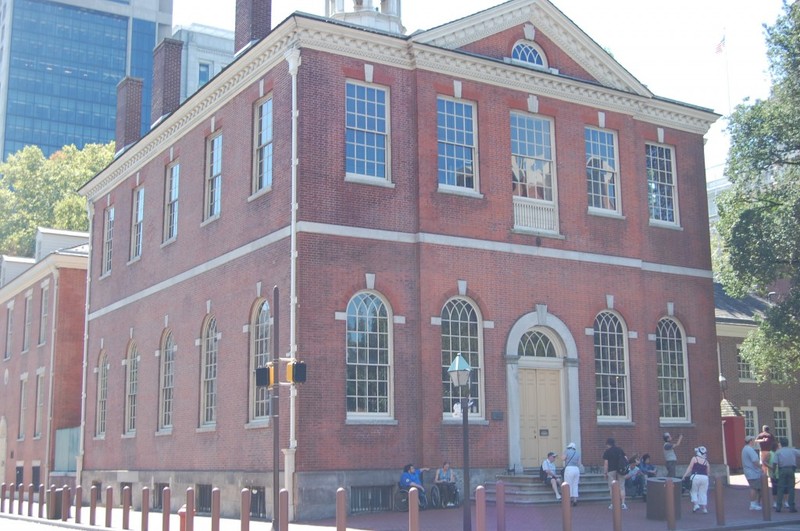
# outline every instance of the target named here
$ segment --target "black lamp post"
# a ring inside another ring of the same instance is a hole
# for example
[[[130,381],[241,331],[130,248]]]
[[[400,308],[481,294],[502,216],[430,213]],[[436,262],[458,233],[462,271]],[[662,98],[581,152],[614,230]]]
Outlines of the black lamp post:
[[[453,385],[462,388],[462,401],[461,405],[462,421],[463,457],[464,461],[463,482],[463,531],[472,531],[471,521],[470,482],[469,447],[469,425],[468,421],[469,411],[470,380],[471,368],[469,364],[460,353],[455,358],[448,369],[449,374]]]

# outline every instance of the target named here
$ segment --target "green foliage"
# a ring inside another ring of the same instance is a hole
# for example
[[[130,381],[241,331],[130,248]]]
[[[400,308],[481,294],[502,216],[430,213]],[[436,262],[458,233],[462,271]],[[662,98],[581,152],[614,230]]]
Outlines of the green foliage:
[[[88,222],[85,198],[76,193],[78,189],[113,160],[114,142],[107,144],[89,144],[79,151],[74,145],[66,146],[47,159],[37,146],[28,146],[9,156],[5,163],[0,164],[0,253],[18,256],[33,256],[37,227],[82,231],[88,230]]]
[[[747,101],[737,106],[730,118],[728,128],[732,141],[725,172],[734,186],[719,198],[720,221],[717,226],[724,251],[715,264],[727,293],[737,297],[753,291],[763,294],[780,281],[789,281],[789,293],[779,293],[774,307],[760,320],[758,330],[742,344],[742,355],[754,368],[759,379],[767,379],[779,374],[794,382],[800,368],[800,190],[800,2],[790,5],[784,2],[784,12],[772,27],[766,28],[768,51],[773,84],[769,98],[751,103]]]

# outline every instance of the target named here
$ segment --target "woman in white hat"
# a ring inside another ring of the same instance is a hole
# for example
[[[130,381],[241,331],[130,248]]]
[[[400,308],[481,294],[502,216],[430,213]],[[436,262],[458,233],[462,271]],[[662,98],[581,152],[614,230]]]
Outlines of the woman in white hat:
[[[705,446],[700,446],[694,449],[695,455],[689,463],[685,472],[682,478],[692,477],[692,484],[690,492],[691,500],[693,504],[693,512],[698,512],[707,513],[707,494],[709,483],[710,464],[707,458],[707,450]]]
[[[572,506],[576,506],[578,498],[578,487],[580,478],[581,460],[581,456],[574,442],[570,442],[567,446],[562,459],[565,465],[564,476],[564,481],[569,484],[571,502]]]

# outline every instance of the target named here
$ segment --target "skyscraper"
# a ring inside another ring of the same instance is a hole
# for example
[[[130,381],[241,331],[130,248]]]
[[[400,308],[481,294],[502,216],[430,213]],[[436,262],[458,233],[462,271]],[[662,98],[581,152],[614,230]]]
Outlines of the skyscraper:
[[[86,143],[107,142],[115,137],[116,85],[126,74],[144,80],[142,104],[142,133],[149,129],[153,55],[153,49],[160,40],[171,33],[172,3],[155,0],[0,0],[0,145],[2,159],[28,145],[37,145],[48,155],[69,144],[81,147]]]

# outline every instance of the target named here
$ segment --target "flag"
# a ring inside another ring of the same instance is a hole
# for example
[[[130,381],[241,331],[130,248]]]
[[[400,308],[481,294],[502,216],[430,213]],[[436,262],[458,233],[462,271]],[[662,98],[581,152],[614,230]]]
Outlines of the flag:
[[[719,43],[716,45],[715,50],[715,54],[719,54],[723,52],[725,48],[725,36],[723,36]]]

